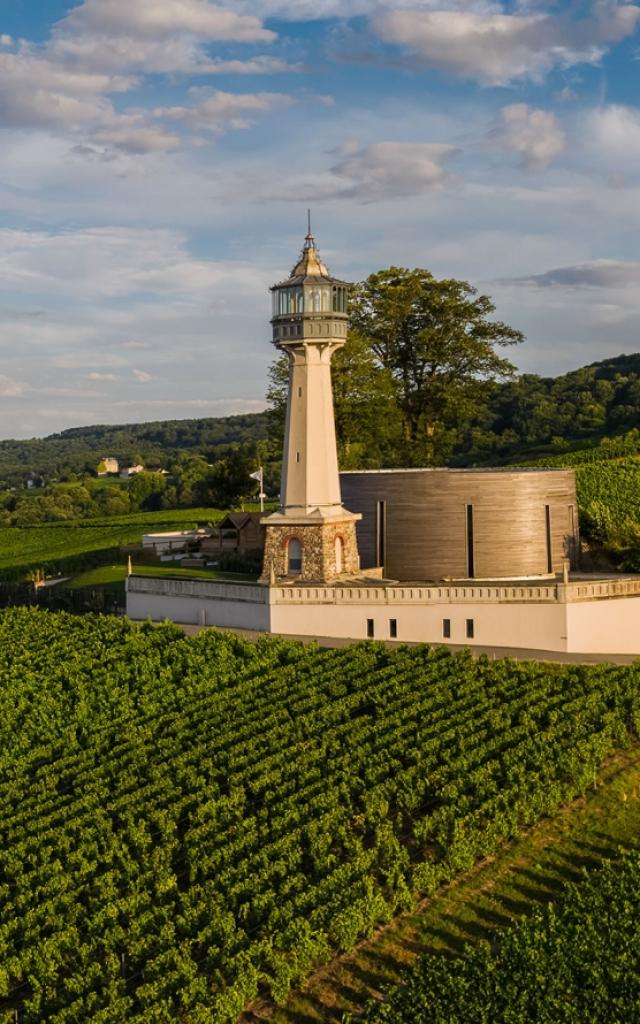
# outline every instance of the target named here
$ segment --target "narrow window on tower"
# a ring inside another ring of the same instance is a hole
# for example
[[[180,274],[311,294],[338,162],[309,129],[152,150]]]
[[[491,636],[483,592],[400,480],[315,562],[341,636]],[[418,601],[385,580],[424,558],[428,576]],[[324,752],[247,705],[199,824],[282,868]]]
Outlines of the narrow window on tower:
[[[298,387],[298,397],[302,397],[302,387]]]
[[[389,620],[389,628],[390,638],[393,639],[397,638],[398,633],[397,628],[397,621],[395,618]]]
[[[470,504],[466,506],[466,539],[467,561],[467,576],[472,579],[475,575],[474,540],[473,506]]]
[[[296,453],[296,462],[299,463],[300,463],[300,453],[298,450]]]
[[[547,571],[550,575],[553,571],[552,533],[551,526],[551,510],[549,505],[545,505],[545,520],[546,542],[547,564]]]
[[[367,621],[367,638],[371,639],[374,638],[374,620],[369,618]]]
[[[466,619],[466,636],[469,640],[474,638],[474,619]]]
[[[448,619],[443,619],[443,638],[447,639],[451,639],[451,620],[447,618]]]
[[[384,567],[385,563],[386,549],[386,502],[382,501],[377,501],[376,529],[376,566],[380,567]]]

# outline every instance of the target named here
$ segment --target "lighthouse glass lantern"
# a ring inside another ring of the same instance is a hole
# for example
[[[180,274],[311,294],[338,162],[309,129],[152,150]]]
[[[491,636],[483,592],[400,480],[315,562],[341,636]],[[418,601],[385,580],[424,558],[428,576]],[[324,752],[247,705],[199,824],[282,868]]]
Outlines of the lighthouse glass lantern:
[[[334,353],[347,342],[349,283],[332,277],[321,258],[310,226],[301,254],[289,277],[272,287],[272,336],[274,345],[287,355],[289,363],[289,384],[281,486],[281,504],[278,512],[265,519],[266,541],[263,581],[288,580],[322,582],[357,574],[359,567],[355,530],[356,516],[344,509],[341,501],[331,379],[331,360]]]

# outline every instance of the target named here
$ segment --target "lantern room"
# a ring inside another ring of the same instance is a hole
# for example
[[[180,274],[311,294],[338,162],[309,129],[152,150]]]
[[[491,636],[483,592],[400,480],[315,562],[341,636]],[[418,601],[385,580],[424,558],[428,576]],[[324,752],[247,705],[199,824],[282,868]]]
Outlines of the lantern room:
[[[347,309],[349,286],[347,282],[333,278],[321,258],[310,225],[302,252],[288,279],[272,286],[272,313],[273,341],[279,348],[308,339],[316,340],[320,337],[346,342],[347,326]]]

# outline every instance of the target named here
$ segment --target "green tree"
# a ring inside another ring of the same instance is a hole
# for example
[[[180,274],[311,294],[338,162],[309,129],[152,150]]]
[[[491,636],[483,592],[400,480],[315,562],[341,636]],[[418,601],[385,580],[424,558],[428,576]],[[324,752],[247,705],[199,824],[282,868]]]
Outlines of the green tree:
[[[200,455],[189,452],[181,452],[170,467],[171,479],[176,491],[178,505],[182,507],[191,507],[197,505],[201,499],[201,493],[211,468],[205,458]]]
[[[369,347],[379,367],[389,374],[393,382],[395,403],[403,418],[404,458],[408,464],[432,464],[446,459],[454,445],[459,429],[475,415],[486,399],[488,383],[513,376],[515,367],[495,351],[495,346],[510,345],[524,340],[522,333],[503,322],[491,319],[496,307],[488,296],[480,294],[467,282],[453,279],[437,280],[428,270],[391,267],[372,275],[355,287],[351,300],[351,332]]]
[[[130,505],[131,510],[142,509],[146,511],[153,511],[162,508],[162,498],[166,485],[166,478],[162,473],[152,472],[140,472],[131,479],[128,489]]]
[[[232,507],[255,495],[257,488],[257,482],[251,478],[251,473],[255,471],[256,465],[255,457],[240,449],[230,450],[226,456],[215,463],[208,474],[205,482],[206,490],[202,496],[206,503],[222,508]]]

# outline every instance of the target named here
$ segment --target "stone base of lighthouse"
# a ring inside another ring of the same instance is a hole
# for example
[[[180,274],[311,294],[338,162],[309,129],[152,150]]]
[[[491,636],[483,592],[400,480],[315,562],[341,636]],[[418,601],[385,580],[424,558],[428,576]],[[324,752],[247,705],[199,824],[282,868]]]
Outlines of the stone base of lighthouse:
[[[357,576],[360,570],[360,565],[356,538],[356,521],[361,518],[345,511],[344,518],[314,523],[299,519],[290,519],[277,513],[264,521],[266,530],[263,570],[260,583],[284,582],[325,583]]]

